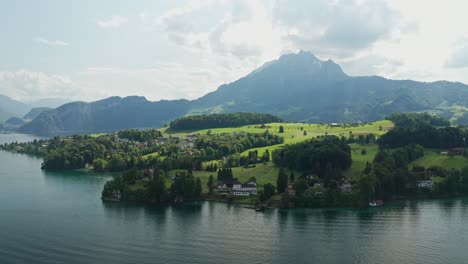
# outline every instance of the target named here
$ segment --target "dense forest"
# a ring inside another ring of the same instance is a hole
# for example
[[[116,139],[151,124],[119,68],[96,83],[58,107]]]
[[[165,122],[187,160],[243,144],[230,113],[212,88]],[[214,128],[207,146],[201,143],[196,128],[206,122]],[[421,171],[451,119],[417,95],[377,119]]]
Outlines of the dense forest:
[[[272,158],[273,161],[277,166],[287,168],[291,170],[308,171],[321,175],[325,174],[330,170],[347,170],[351,165],[351,150],[349,146],[341,141],[337,136],[327,136],[320,140],[314,139],[292,145],[288,145],[273,151]]]
[[[277,122],[285,122],[280,118],[270,114],[254,113],[246,113],[241,112],[237,113],[219,114],[200,115],[196,115],[184,117],[175,120],[170,123],[170,128],[172,131],[187,130],[198,130],[202,129],[215,128],[236,127],[254,124],[263,124]]]
[[[113,134],[106,134],[94,137],[87,135],[80,135],[65,137],[55,137],[51,139],[35,140],[31,142],[21,143],[14,142],[9,144],[0,145],[1,149],[42,156],[44,157],[44,161],[42,165],[43,169],[57,170],[70,169],[79,169],[83,168],[87,165],[94,165],[95,171],[120,171],[136,167],[143,167],[143,155],[156,151],[159,147],[155,139],[159,139],[162,132],[155,130],[131,130],[129,131],[123,131]],[[143,142],[140,140],[149,140]]]
[[[146,130],[130,129],[132,130],[127,130],[119,131],[118,133],[118,137],[122,139],[126,139],[128,140],[141,142],[145,142],[157,139],[163,137],[161,131],[153,129],[151,130]]]
[[[392,148],[401,147],[411,144],[417,144],[429,148],[443,148],[466,147],[466,138],[468,137],[468,133],[465,129],[454,127],[448,127],[438,128],[426,125],[419,125],[419,126],[407,128],[396,127],[380,137],[379,144],[384,147],[388,147]]]
[[[391,113],[386,119],[394,122],[396,127],[400,127],[407,128],[415,127],[423,125],[443,127],[444,126],[450,126],[450,122],[446,119],[433,115],[426,113]]]

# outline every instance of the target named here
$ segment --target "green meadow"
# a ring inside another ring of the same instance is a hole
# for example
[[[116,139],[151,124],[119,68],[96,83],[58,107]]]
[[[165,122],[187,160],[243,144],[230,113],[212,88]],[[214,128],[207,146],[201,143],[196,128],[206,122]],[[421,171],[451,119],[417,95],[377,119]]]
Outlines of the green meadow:
[[[428,149],[423,157],[411,163],[412,166],[422,166],[426,168],[433,166],[441,167],[447,169],[461,169],[468,166],[468,158],[458,155],[452,156],[445,154],[441,154],[441,152],[446,152],[447,150],[432,149]]]

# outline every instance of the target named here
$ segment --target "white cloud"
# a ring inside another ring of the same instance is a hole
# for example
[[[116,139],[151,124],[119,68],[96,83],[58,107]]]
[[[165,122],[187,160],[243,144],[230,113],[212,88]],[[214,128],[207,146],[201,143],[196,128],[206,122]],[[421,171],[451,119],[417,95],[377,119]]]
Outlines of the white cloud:
[[[169,100],[178,99],[195,99],[214,89],[225,80],[234,78],[233,72],[221,67],[217,71],[213,71],[214,66],[177,64],[158,64],[153,67],[145,68],[125,68],[103,67],[91,67],[77,74],[74,79],[79,86],[84,88],[92,98],[102,98],[112,96],[145,95],[149,100],[158,100],[165,99]]]
[[[70,44],[66,42],[61,40],[49,40],[41,37],[37,37],[39,38],[34,39],[35,42],[47,45],[54,46],[67,46]]]
[[[60,63],[77,62],[68,72],[68,82],[46,74],[50,79],[41,87],[51,86],[51,91],[66,95],[55,87],[72,87],[71,97],[79,93],[86,99],[97,99],[112,95],[123,96],[133,94],[144,95],[151,99],[195,98],[214,90],[223,83],[230,82],[244,76],[264,63],[277,58],[284,53],[296,52],[300,49],[309,50],[321,59],[332,59],[341,65],[346,73],[353,75],[379,75],[390,78],[430,81],[441,79],[468,83],[466,71],[468,63],[468,32],[467,1],[459,0],[436,1],[432,0],[313,0],[297,0],[293,2],[284,0],[272,0],[254,1],[246,0],[230,1],[201,0],[185,2],[157,2],[136,8],[128,8],[128,17],[116,15],[95,21],[97,33],[82,47],[84,52],[68,55],[65,62],[47,54],[41,54],[41,65],[51,65],[51,73]],[[112,46],[98,45],[111,40],[100,33],[99,28],[119,28],[123,25],[136,30],[121,31],[113,36]],[[65,41],[36,38],[35,42],[48,45],[69,45]],[[33,87],[20,96],[35,93]],[[106,67],[85,68],[91,65],[105,65]],[[4,65],[17,65],[13,60]],[[13,89],[8,89],[12,94],[20,94]],[[38,95],[47,95],[44,88]],[[6,86],[0,86],[2,94]],[[75,30],[78,35],[83,30]]]
[[[25,70],[19,70],[17,71],[6,71],[0,72],[0,93],[10,96],[13,98],[24,101],[29,101],[37,99],[54,97],[59,98],[78,99],[83,98],[83,91],[74,84],[68,76],[52,75],[40,72],[36,72]]]
[[[110,18],[106,20],[99,20],[97,21],[97,25],[101,28],[118,28],[128,21],[128,19],[127,18],[116,15],[115,15]]]

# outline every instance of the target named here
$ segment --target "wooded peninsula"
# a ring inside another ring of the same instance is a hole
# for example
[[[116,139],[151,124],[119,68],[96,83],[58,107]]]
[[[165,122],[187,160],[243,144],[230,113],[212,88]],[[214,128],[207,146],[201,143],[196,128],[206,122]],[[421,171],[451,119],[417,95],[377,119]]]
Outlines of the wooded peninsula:
[[[44,160],[42,168],[49,170],[87,169],[99,172],[122,172],[119,176],[105,184],[102,194],[103,199],[114,201],[136,201],[158,203],[171,203],[202,199],[244,203],[265,207],[360,207],[392,200],[408,198],[454,196],[468,194],[468,175],[466,143],[468,132],[465,128],[451,126],[447,120],[427,114],[405,113],[392,114],[385,120],[368,123],[337,123],[323,124],[287,123],[271,115],[240,113],[193,116],[172,121],[170,126],[161,129],[127,130],[110,133],[57,137],[25,143],[14,142],[0,146],[4,150],[43,156]]]

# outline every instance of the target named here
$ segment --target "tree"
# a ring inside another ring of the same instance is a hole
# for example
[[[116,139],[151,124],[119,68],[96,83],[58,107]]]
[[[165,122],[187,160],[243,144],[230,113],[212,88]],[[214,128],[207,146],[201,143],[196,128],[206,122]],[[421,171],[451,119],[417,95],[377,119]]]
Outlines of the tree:
[[[307,136],[307,131],[304,130],[303,133],[304,136]]]
[[[199,197],[202,191],[202,184],[200,178],[196,178],[195,190],[194,193],[195,197]]]
[[[268,183],[264,185],[264,195],[266,199],[268,199],[274,195],[275,193],[275,188],[272,184]]]
[[[308,187],[307,182],[303,179],[298,179],[295,183],[294,185],[297,197],[298,196],[302,196],[302,194],[306,191]]]
[[[375,192],[376,177],[373,171],[368,174],[365,174],[360,177],[358,182],[358,186],[359,190],[360,200],[363,205],[367,204],[374,196]]]
[[[126,162],[122,156],[118,154],[114,155],[113,155],[108,165],[109,166],[109,170],[114,171],[121,171],[125,169],[126,167]]]
[[[165,185],[164,179],[161,177],[155,177],[149,184],[148,190],[150,199],[156,202],[163,202],[167,200],[168,196],[168,194]]]
[[[279,133],[284,133],[284,127],[281,125],[279,128]]]
[[[100,158],[93,160],[94,171],[99,172],[103,172],[107,170],[108,165],[107,161],[101,158]]]
[[[288,177],[285,172],[283,168],[280,168],[280,169],[277,180],[277,189],[278,193],[282,193],[285,191],[288,184]]]
[[[213,191],[214,184],[213,181],[213,175],[210,175],[208,180],[207,187],[209,188],[209,192],[212,193]]]
[[[291,172],[290,177],[290,181],[292,184],[295,180],[295,176],[293,172]]]

